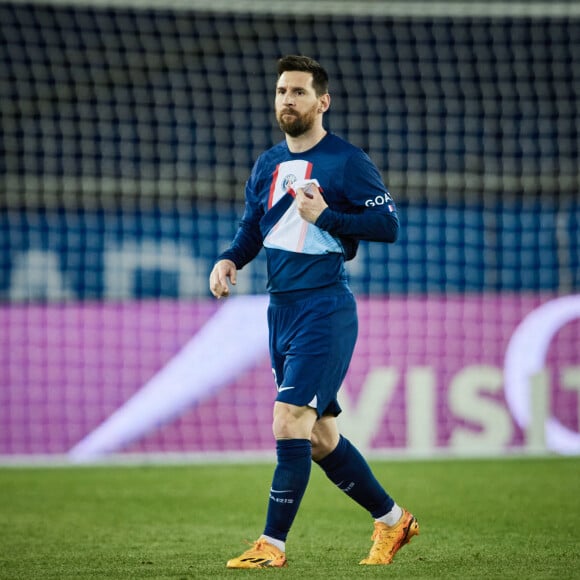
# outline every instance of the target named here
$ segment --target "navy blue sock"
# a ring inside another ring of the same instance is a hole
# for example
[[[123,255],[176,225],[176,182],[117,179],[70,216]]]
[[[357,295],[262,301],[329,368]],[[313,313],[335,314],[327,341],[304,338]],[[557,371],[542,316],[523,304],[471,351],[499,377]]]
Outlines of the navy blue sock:
[[[328,456],[317,462],[324,471],[329,479],[350,497],[369,512],[375,519],[384,515],[392,509],[394,501],[375,478],[367,462],[356,448],[345,438],[341,435],[338,445]]]
[[[311,455],[312,451],[310,440],[306,439],[277,440],[277,464],[274,473],[270,492],[266,523],[264,534],[280,540],[285,541],[295,517],[309,480],[311,469],[312,459]]]

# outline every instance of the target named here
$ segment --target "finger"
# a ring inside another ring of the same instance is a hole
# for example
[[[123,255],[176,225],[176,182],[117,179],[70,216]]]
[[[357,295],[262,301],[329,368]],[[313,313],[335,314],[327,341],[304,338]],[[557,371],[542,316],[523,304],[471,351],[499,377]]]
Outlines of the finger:
[[[226,286],[219,286],[221,287],[215,289],[215,291],[212,291],[213,295],[218,299],[229,296],[229,288]]]
[[[217,298],[221,297],[223,293],[223,287],[218,283],[214,283],[210,285],[210,290],[213,296]]]
[[[225,278],[225,277],[220,276],[218,288],[218,292],[219,296],[217,297],[227,296],[229,293],[229,287]]]
[[[312,192],[315,186],[314,187],[311,183],[303,188],[299,188],[298,191],[302,192],[303,195],[312,200],[314,196]]]
[[[211,274],[210,279],[210,290],[213,295],[217,298],[221,297],[224,293],[228,291],[227,286],[224,281],[220,274],[219,270],[215,269]]]

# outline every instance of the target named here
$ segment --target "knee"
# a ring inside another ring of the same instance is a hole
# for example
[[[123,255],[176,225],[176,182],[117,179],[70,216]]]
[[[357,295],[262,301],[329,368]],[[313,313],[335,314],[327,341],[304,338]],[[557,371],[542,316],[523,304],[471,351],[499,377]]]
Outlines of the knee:
[[[296,430],[295,422],[294,418],[290,415],[286,414],[278,414],[274,416],[272,427],[272,431],[275,439],[283,439],[294,438]]]
[[[336,448],[338,441],[334,437],[326,436],[322,436],[321,434],[313,432],[311,439],[312,449],[312,457],[313,461],[317,462],[323,459],[328,455]]]
[[[297,407],[292,405],[276,403],[272,427],[274,437],[277,439],[311,439],[312,428],[316,419],[316,413],[313,409],[306,407]]]

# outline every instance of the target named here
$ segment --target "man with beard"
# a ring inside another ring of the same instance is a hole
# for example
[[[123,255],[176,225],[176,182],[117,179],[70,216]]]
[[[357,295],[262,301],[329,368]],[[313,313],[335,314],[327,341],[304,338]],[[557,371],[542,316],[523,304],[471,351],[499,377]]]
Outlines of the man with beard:
[[[375,521],[370,553],[360,564],[389,564],[398,550],[420,531],[415,516],[399,506],[378,482],[363,456],[338,430],[336,418],[341,411],[336,397],[348,368],[356,341],[358,325],[355,301],[347,282],[344,261],[354,258],[360,240],[395,243],[399,225],[396,207],[376,167],[363,151],[324,129],[323,116],[330,106],[327,71],[309,57],[291,55],[279,59],[275,103],[276,119],[286,138],[259,156],[245,188],[245,211],[230,248],[220,255],[210,275],[210,290],[217,299],[230,295],[229,283],[236,285],[237,271],[252,260],[264,246],[267,257],[269,304],[268,310],[269,348],[277,392],[273,416],[273,432],[276,442],[277,465],[274,470],[264,532],[248,550],[227,562],[227,568],[286,567],[285,542],[309,480],[312,460],[319,465],[332,482],[365,509]]]

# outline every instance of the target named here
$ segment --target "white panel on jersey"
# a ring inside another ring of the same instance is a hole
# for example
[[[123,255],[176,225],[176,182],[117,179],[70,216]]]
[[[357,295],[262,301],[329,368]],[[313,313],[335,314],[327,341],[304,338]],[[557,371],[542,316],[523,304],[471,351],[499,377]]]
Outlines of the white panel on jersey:
[[[342,249],[337,241],[328,233],[302,219],[298,213],[295,200],[280,219],[272,228],[264,240],[264,247],[280,249],[294,252],[310,254],[322,254],[332,252],[341,253]],[[274,206],[292,187],[295,182],[303,180],[310,176],[310,163],[304,160],[294,160],[279,164],[270,203],[270,207]]]

